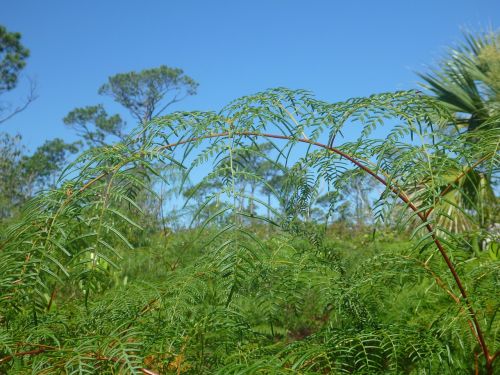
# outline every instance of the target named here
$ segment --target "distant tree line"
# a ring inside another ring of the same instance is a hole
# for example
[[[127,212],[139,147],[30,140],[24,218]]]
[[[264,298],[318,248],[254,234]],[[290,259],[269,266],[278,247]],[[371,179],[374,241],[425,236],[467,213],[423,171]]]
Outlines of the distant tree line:
[[[101,147],[125,140],[130,134],[122,114],[110,114],[102,103],[74,108],[63,119],[64,124],[75,131],[79,138],[78,142],[68,143],[58,138],[47,141],[30,154],[26,152],[20,136],[0,132],[0,172],[3,178],[0,187],[0,221],[15,216],[20,206],[36,192],[55,185],[60,171],[71,156],[84,149]],[[421,76],[424,81],[423,87],[456,114],[458,126],[442,126],[442,136],[449,136],[456,132],[469,132],[486,127],[497,127],[500,114],[500,68],[499,33],[491,32],[478,35],[466,34],[464,43],[451,50],[438,66]],[[197,93],[198,83],[181,69],[162,65],[156,68],[113,75],[98,89],[98,93],[115,101],[145,130],[142,139],[146,139],[147,124],[154,118],[166,113],[173,104]],[[257,194],[281,211],[294,210],[293,194],[287,182],[290,178],[300,178],[301,171],[292,171],[271,161],[276,151],[270,143],[251,152],[247,150],[235,154],[233,162],[240,168],[262,176],[266,184],[260,185],[251,179],[241,179],[237,188],[240,192],[240,210],[255,216],[254,198]],[[344,192],[325,191],[316,197],[301,219],[321,223],[327,226],[334,222],[354,223],[358,228],[371,224],[373,200],[377,198],[372,181],[361,175],[355,175]],[[469,161],[473,167],[466,171],[450,171],[450,183],[457,174],[466,173],[468,177],[460,180],[460,185],[448,192],[450,216],[449,231],[471,230],[471,221],[457,207],[472,205],[483,209],[475,211],[479,242],[484,231],[496,221],[497,198],[494,192],[494,181],[489,181],[480,166],[474,166],[474,161]],[[16,88],[30,51],[21,44],[21,35],[0,26],[0,96]],[[182,171],[162,170],[160,176],[151,177],[150,188],[165,196],[172,196],[174,189],[184,189],[175,193],[183,195],[194,211],[207,199],[224,185],[220,176],[212,181],[189,185],[181,185]],[[152,227],[167,226],[163,208],[151,205],[148,192],[143,190],[139,203]],[[0,125],[25,109],[37,97],[32,84],[26,101],[17,106],[8,105],[0,106]],[[423,180],[415,188],[414,195],[426,187],[427,181]],[[280,192],[279,199],[271,203],[272,190]],[[158,189],[158,184],[168,180],[170,187]],[[265,214],[270,221],[273,215],[268,208]],[[465,201],[461,190],[470,191]],[[219,209],[214,203],[213,211]]]

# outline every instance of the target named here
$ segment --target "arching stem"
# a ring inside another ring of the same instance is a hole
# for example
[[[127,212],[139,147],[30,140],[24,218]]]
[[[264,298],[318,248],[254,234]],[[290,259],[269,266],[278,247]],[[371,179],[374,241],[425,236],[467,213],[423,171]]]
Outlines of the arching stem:
[[[425,227],[430,234],[433,241],[445,262],[465,302],[473,323],[476,333],[476,337],[486,360],[486,368],[487,374],[492,374],[493,368],[493,362],[497,355],[490,356],[490,354],[476,314],[468,297],[468,295],[458,274],[452,262],[442,244],[435,234],[432,226],[427,220],[427,215],[421,212],[418,208],[403,191],[390,184],[387,180],[380,176],[373,170],[365,165],[354,157],[337,148],[321,143],[304,138],[296,138],[291,136],[243,131],[241,132],[235,131],[210,134],[196,137],[165,145],[159,147],[159,150],[170,149],[183,144],[194,142],[205,139],[226,137],[243,136],[249,136],[278,139],[299,142],[308,144],[325,149],[348,160],[358,168],[364,171],[393,193],[415,213],[425,225]]]
[[[224,132],[208,134],[203,136],[195,137],[164,145],[158,147],[157,151],[172,149],[181,145],[206,139],[228,137],[241,136],[271,138],[304,143],[325,149],[344,158],[368,174],[393,193],[413,211],[425,225],[425,227],[430,234],[433,241],[445,262],[454,279],[455,283],[459,290],[461,295],[465,302],[475,330],[475,336],[486,360],[486,370],[487,374],[493,374],[493,363],[498,355],[498,352],[493,355],[490,354],[476,314],[468,297],[468,295],[458,274],[452,262],[442,244],[435,234],[432,225],[427,221],[427,217],[430,212],[422,213],[406,194],[400,189],[391,184],[384,178],[379,175],[372,169],[365,165],[361,161],[337,148],[305,138],[297,138],[292,136],[264,133],[245,131],[240,132],[236,131]],[[96,182],[103,178],[106,175],[103,173],[87,183],[81,188],[79,192],[85,190]],[[444,195],[451,187],[447,187],[441,194]]]

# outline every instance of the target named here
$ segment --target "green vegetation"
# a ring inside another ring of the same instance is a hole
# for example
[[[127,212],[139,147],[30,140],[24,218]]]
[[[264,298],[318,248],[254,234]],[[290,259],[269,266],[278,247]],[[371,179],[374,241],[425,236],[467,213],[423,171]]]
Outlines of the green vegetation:
[[[333,104],[319,100],[307,91],[279,88],[236,99],[218,112],[177,112],[155,117],[174,99],[166,100],[165,80],[174,82],[187,95],[194,94],[196,84],[179,69],[161,68],[114,76],[99,91],[111,95],[136,116],[140,125],[132,132],[123,132],[121,118],[108,115],[100,105],[72,111],[64,120],[80,131],[89,148],[66,167],[56,182],[47,165],[59,165],[73,146],[58,141],[44,145],[35,155],[38,184],[48,188],[28,200],[19,214],[11,214],[0,234],[0,371],[12,374],[141,374],[446,374],[495,373],[499,368],[499,297],[498,203],[494,182],[498,175],[499,115],[493,109],[477,121],[442,99],[413,91],[390,92]],[[10,142],[4,159],[22,162],[14,142]],[[170,196],[183,197],[183,207],[174,210],[168,200]],[[487,95],[488,108],[498,108],[498,93]],[[133,94],[144,84],[149,101]],[[483,60],[485,54],[473,52],[467,58]],[[118,136],[120,143],[108,144],[107,136]],[[465,118],[475,125],[461,129]],[[347,128],[357,136],[347,139]]]
[[[29,50],[21,44],[21,34],[16,32],[9,32],[4,26],[0,25],[0,97],[7,92],[15,89],[18,84],[20,73],[26,64],[26,60],[29,56]],[[35,88],[35,83],[31,81],[30,91],[25,101],[14,108],[3,101],[0,106],[0,124],[1,124],[26,109],[31,102],[36,99]]]
[[[178,68],[171,68],[163,65],[157,68],[149,69],[138,72],[121,73],[108,78],[108,82],[99,88],[99,94],[108,96],[128,110],[134,119],[140,124],[146,124],[163,113],[169,106],[184,99],[188,96],[196,94],[197,83]],[[124,130],[125,124],[120,115],[108,115],[103,106],[99,105],[77,108],[70,112],[63,120],[66,125],[74,128],[78,135],[82,137],[89,146],[93,147],[106,145],[110,136],[118,140],[123,141],[126,134]]]

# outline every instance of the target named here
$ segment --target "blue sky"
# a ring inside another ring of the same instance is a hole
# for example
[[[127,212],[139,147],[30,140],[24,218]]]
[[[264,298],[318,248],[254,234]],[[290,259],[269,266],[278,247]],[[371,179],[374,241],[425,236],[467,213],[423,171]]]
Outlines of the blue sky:
[[[461,29],[481,30],[489,27],[498,28],[500,19],[500,0],[340,1],[305,1],[283,0],[221,1],[184,0],[180,1],[92,0],[79,1],[61,0],[42,1],[11,0],[3,2],[0,22],[11,31],[22,32],[22,42],[32,51],[24,74],[37,79],[39,98],[28,110],[2,125],[0,131],[22,134],[26,145],[32,150],[46,139],[60,137],[70,140],[76,139],[72,131],[65,128],[62,118],[75,107],[103,103],[112,112],[126,113],[121,108],[97,93],[97,89],[112,74],[165,65],[182,68],[200,84],[198,95],[176,105],[172,110],[218,109],[234,98],[272,87],[281,86],[312,90],[320,100],[334,101],[386,91],[415,88],[418,80],[415,71],[422,71],[442,56],[446,47],[461,40]],[[23,95],[25,87],[21,85],[9,98],[16,99]],[[133,121],[125,116],[131,126]]]

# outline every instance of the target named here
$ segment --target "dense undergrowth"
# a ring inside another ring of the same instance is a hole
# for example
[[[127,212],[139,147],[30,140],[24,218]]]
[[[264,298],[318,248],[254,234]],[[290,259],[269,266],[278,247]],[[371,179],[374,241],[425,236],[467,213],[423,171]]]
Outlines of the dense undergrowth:
[[[233,292],[223,265],[226,255],[207,250],[202,243],[192,244],[193,232],[184,232],[168,238],[156,237],[149,246],[127,253],[122,270],[99,296],[84,304],[77,291],[67,288],[57,292],[64,295],[34,324],[31,312],[20,314],[1,331],[5,349],[9,343],[19,343],[11,348],[19,352],[40,349],[48,350],[45,354],[29,358],[21,357],[8,364],[11,373],[26,373],[30,367],[35,373],[140,371],[142,367],[160,373],[222,374],[285,373],[467,373],[471,371],[469,355],[476,345],[458,307],[448,302],[450,298],[435,280],[435,273],[445,273],[438,260],[423,264],[425,258],[411,253],[411,244],[388,234],[366,235],[364,241],[350,239],[344,233],[332,234],[321,246],[315,247],[303,239],[276,233],[263,241],[251,262],[233,277],[239,277],[239,291]],[[467,279],[470,292],[481,292],[481,285],[494,285],[498,274],[487,259],[477,259],[463,266],[472,271]],[[487,292],[481,299],[482,320],[491,324],[488,331],[494,338],[499,327],[493,319],[497,301]]]
[[[39,195],[25,206],[22,217],[2,231],[0,259],[0,371],[21,374],[146,373],[237,374],[326,373],[467,374],[475,371],[493,374],[498,343],[498,254],[484,224],[497,213],[494,206],[476,198],[492,191],[483,187],[485,179],[493,180],[498,168],[498,126],[450,135],[436,130],[453,119],[434,101],[415,92],[392,93],[332,104],[319,101],[306,92],[278,89],[237,100],[219,112],[174,113],[140,128],[127,142],[86,152],[64,172],[57,188]],[[209,165],[211,170],[203,180],[212,187],[191,213],[192,224],[171,233],[148,221],[140,204],[156,195],[151,177],[178,167],[185,179],[193,169]],[[321,188],[327,187],[329,212],[338,212],[336,193],[349,189],[348,183],[363,172],[381,186],[373,209],[374,219],[366,227],[339,220],[320,223],[309,215]],[[281,170],[282,183],[279,188],[243,162],[256,153]],[[361,130],[358,139],[341,141],[346,125]],[[378,126],[397,122],[382,140],[372,136]],[[255,193],[254,184],[267,187],[269,201]],[[272,152],[266,154],[256,139],[270,139]]]

